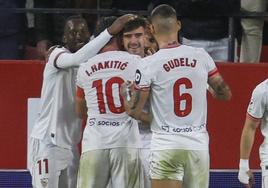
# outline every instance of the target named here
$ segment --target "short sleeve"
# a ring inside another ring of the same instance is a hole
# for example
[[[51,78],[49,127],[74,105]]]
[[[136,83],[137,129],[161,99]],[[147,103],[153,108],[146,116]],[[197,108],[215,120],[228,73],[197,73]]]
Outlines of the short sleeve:
[[[256,119],[260,119],[262,118],[265,111],[266,106],[266,102],[265,91],[264,93],[261,89],[261,87],[256,87],[253,92],[251,98],[250,102],[248,106],[247,112],[251,117]]]
[[[151,89],[150,88],[152,80],[149,67],[149,63],[143,60],[142,60],[137,67],[137,69],[135,75],[135,88],[138,90],[142,90],[146,91]]]
[[[208,77],[210,77],[216,74],[217,72],[218,74],[218,70],[214,61],[210,55],[203,49],[199,49],[202,51],[205,63],[206,63],[206,69],[208,73]]]
[[[57,69],[59,69],[59,67],[57,65],[57,61],[60,56],[65,53],[69,53],[70,52],[66,49],[64,48],[54,47],[56,48],[52,49],[51,53],[49,54],[48,61],[47,63],[51,66],[52,66]]]

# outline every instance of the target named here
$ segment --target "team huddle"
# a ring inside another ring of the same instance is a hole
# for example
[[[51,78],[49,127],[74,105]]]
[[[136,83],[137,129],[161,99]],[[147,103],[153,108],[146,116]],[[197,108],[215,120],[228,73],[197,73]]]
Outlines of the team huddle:
[[[130,14],[119,17],[105,17],[100,19],[96,27],[95,38],[88,42],[89,34],[86,22],[83,18],[77,16],[71,17],[66,21],[63,38],[64,47],[60,46],[53,47],[48,51],[47,62],[44,70],[41,97],[41,109],[31,135],[31,167],[32,183],[34,188],[151,188],[205,188],[209,186],[209,136],[206,128],[207,116],[207,90],[211,93],[213,97],[223,100],[230,100],[232,94],[229,87],[224,81],[211,57],[203,49],[182,45],[178,41],[178,32],[181,27],[173,8],[166,4],[156,7],[151,14],[151,24],[144,18]],[[249,184],[252,178],[249,168],[239,174],[244,177],[242,183]],[[80,158],[78,147],[82,133],[82,153]],[[86,126],[82,132],[81,120],[86,118]],[[260,119],[263,115],[247,112],[252,116]],[[241,159],[248,159],[248,155]]]

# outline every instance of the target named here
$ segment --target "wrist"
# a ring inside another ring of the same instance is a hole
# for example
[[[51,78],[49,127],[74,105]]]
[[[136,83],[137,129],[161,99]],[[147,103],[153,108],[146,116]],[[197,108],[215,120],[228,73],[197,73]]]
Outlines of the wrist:
[[[240,159],[239,165],[239,169],[247,171],[249,170],[249,160],[247,159]]]
[[[114,35],[113,31],[110,30],[112,30],[109,26],[105,31],[112,37]]]

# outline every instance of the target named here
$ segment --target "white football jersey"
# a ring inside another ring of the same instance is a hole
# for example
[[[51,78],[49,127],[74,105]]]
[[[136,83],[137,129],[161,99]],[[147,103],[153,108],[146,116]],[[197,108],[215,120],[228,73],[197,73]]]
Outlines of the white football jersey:
[[[151,126],[153,132],[152,141],[152,149],[180,149],[203,150],[208,149],[208,136],[206,128],[207,112],[207,85],[208,77],[214,75],[217,71],[215,64],[211,57],[203,49],[182,45],[177,47],[161,49],[156,53],[143,59],[146,62],[139,63],[140,67],[136,72],[136,88],[142,90],[150,90],[151,92],[150,102],[153,115],[153,120]]]
[[[268,88],[268,79],[266,79],[266,80],[257,85],[255,89],[253,90],[252,95],[250,102],[248,106],[247,112],[252,118],[261,119],[262,119],[261,130],[262,134],[265,138],[267,145],[268,143],[268,139],[267,141],[268,135],[268,92],[267,94]]]
[[[45,67],[43,75],[43,84],[41,94],[41,106],[39,114],[32,131],[32,137],[39,139],[46,139],[54,144],[65,148],[69,148],[75,144],[79,143],[80,138],[81,126],[80,119],[76,116],[75,111],[75,85],[76,71],[74,68],[60,69],[56,68],[54,65],[55,58],[61,53],[69,53],[69,51],[63,47],[61,48],[55,48],[50,55],[49,59]]]
[[[85,62],[88,58],[92,57],[98,53],[98,52],[110,39],[112,37],[106,29],[101,34],[91,41],[84,45],[81,49],[74,53],[70,53],[65,47],[58,47],[54,48],[48,58],[48,60],[43,73],[43,82],[41,94],[40,109],[39,113],[31,134],[32,137],[43,140],[48,143],[54,144],[60,147],[71,149],[72,146],[76,146],[81,137],[81,126],[80,119],[76,116],[75,109],[75,103],[76,85],[75,83],[77,68],[80,64]]]
[[[135,75],[135,71],[140,60],[140,57],[121,51],[108,51],[100,54],[88,60],[88,62],[80,66],[77,77],[77,85],[84,90],[88,110],[87,112],[88,118],[86,127],[83,134],[82,148],[82,152],[98,149],[103,149],[119,147],[128,147],[139,148],[140,142],[137,121],[129,117],[125,112],[123,105],[123,99],[119,94],[120,85],[127,80],[134,80]]]

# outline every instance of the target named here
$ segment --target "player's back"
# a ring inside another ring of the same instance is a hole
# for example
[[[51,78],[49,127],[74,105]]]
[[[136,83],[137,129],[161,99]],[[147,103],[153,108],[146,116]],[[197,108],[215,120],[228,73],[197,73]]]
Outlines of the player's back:
[[[140,68],[142,69],[141,80],[140,78],[141,83],[137,83],[139,87],[148,86],[146,82],[150,82],[151,88],[151,102],[153,117],[152,125],[151,126],[154,133],[173,135],[184,135],[190,138],[192,134],[201,133],[207,133],[206,128],[207,104],[206,93],[207,95],[207,82],[209,75],[213,73],[216,69],[215,64],[208,54],[202,49],[182,45],[177,47],[171,48],[161,49],[152,56],[146,57],[141,65],[146,65]]]
[[[140,60],[138,56],[129,54],[129,53],[121,51],[108,51],[100,54],[92,58],[86,63],[80,66],[78,73],[77,85],[84,90],[88,111],[87,113],[88,117],[87,126],[84,132],[84,139],[86,134],[90,140],[84,146],[89,149],[96,149],[111,148],[129,145],[137,147],[138,141],[138,129],[137,122],[128,116],[125,112],[123,104],[123,99],[119,93],[120,85],[124,83],[127,80],[134,80],[136,68]]]

